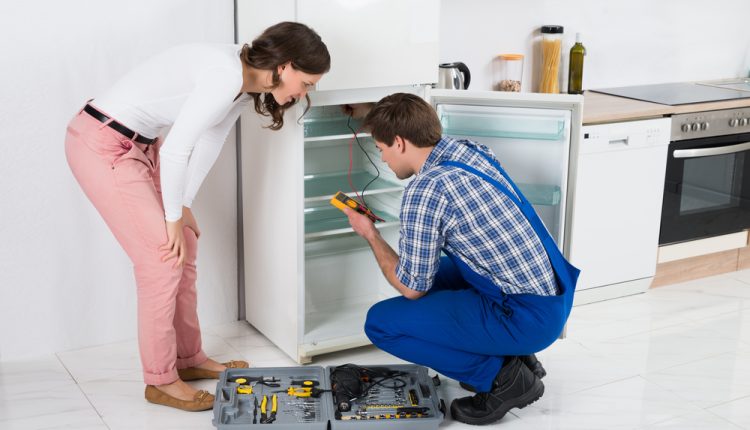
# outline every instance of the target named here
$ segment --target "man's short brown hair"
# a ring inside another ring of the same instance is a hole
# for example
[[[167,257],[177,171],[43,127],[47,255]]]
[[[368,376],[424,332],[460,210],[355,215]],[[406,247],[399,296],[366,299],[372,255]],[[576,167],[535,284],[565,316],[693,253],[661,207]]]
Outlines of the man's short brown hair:
[[[436,145],[441,137],[442,127],[435,111],[426,101],[416,95],[405,93],[395,93],[380,100],[370,111],[364,121],[364,128],[368,130],[376,141],[381,142],[389,146],[393,145],[396,135],[408,140],[418,147],[428,147]]]

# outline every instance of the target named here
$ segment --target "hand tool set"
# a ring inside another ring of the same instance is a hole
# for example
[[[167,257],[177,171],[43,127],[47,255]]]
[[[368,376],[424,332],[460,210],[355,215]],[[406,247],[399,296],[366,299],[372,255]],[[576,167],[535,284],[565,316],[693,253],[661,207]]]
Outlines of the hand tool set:
[[[439,380],[429,377],[426,368],[414,365],[366,366],[346,364],[326,368],[314,366],[278,368],[229,369],[223,372],[217,385],[213,424],[220,429],[244,429],[256,425],[272,425],[281,430],[304,429],[336,430],[362,428],[364,419],[371,422],[365,426],[389,425],[389,421],[398,420],[398,428],[426,430],[435,430],[443,419],[444,404],[438,397],[436,386]]]

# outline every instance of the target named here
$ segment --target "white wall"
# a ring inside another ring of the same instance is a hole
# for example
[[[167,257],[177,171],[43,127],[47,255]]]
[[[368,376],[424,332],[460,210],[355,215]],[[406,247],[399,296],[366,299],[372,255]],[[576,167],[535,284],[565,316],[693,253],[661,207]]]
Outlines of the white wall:
[[[566,59],[577,32],[581,32],[587,52],[584,67],[584,89],[618,86],[724,78],[748,75],[750,64],[750,34],[747,30],[747,18],[750,14],[750,0],[715,0],[710,2],[695,0],[479,0],[441,0],[440,62],[464,61],[472,72],[471,89],[487,90],[492,88],[492,58],[501,53],[521,53],[526,55],[523,89],[527,91],[536,90],[538,69],[532,65],[540,56],[535,54],[533,41],[538,37],[539,28],[546,24],[562,25],[565,29],[563,52]],[[567,88],[567,62],[564,63],[563,88]]]
[[[233,2],[229,0],[131,0],[127,1],[101,0],[0,1],[0,143],[2,150],[0,157],[0,359],[5,360],[136,337],[135,287],[130,262],[76,182],[65,161],[63,146],[66,124],[88,98],[98,95],[132,66],[158,51],[179,43],[200,41],[233,42]],[[234,133],[195,201],[195,213],[202,231],[199,252],[199,313],[203,326],[236,319],[237,254],[236,183]]]

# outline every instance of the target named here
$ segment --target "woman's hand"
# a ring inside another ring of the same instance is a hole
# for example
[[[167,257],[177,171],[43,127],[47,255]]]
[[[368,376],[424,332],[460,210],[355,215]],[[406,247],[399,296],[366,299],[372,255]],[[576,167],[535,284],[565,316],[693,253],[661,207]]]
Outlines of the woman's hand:
[[[190,228],[195,234],[198,239],[201,233],[198,227],[197,222],[190,208],[183,206],[182,215],[183,226]]]
[[[162,263],[176,257],[177,261],[173,267],[178,267],[182,265],[185,258],[186,248],[183,228],[184,224],[182,219],[172,222],[166,220],[166,226],[168,241],[166,244],[159,248],[162,251],[168,251],[168,253],[162,257]]]

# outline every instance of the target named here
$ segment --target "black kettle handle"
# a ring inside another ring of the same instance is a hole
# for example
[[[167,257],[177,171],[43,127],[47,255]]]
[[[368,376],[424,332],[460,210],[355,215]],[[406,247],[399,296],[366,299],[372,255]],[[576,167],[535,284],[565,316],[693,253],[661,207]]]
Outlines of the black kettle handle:
[[[459,71],[463,73],[465,78],[464,81],[464,89],[468,89],[470,84],[471,76],[469,69],[463,62],[455,62],[457,63],[453,63],[458,67]]]

